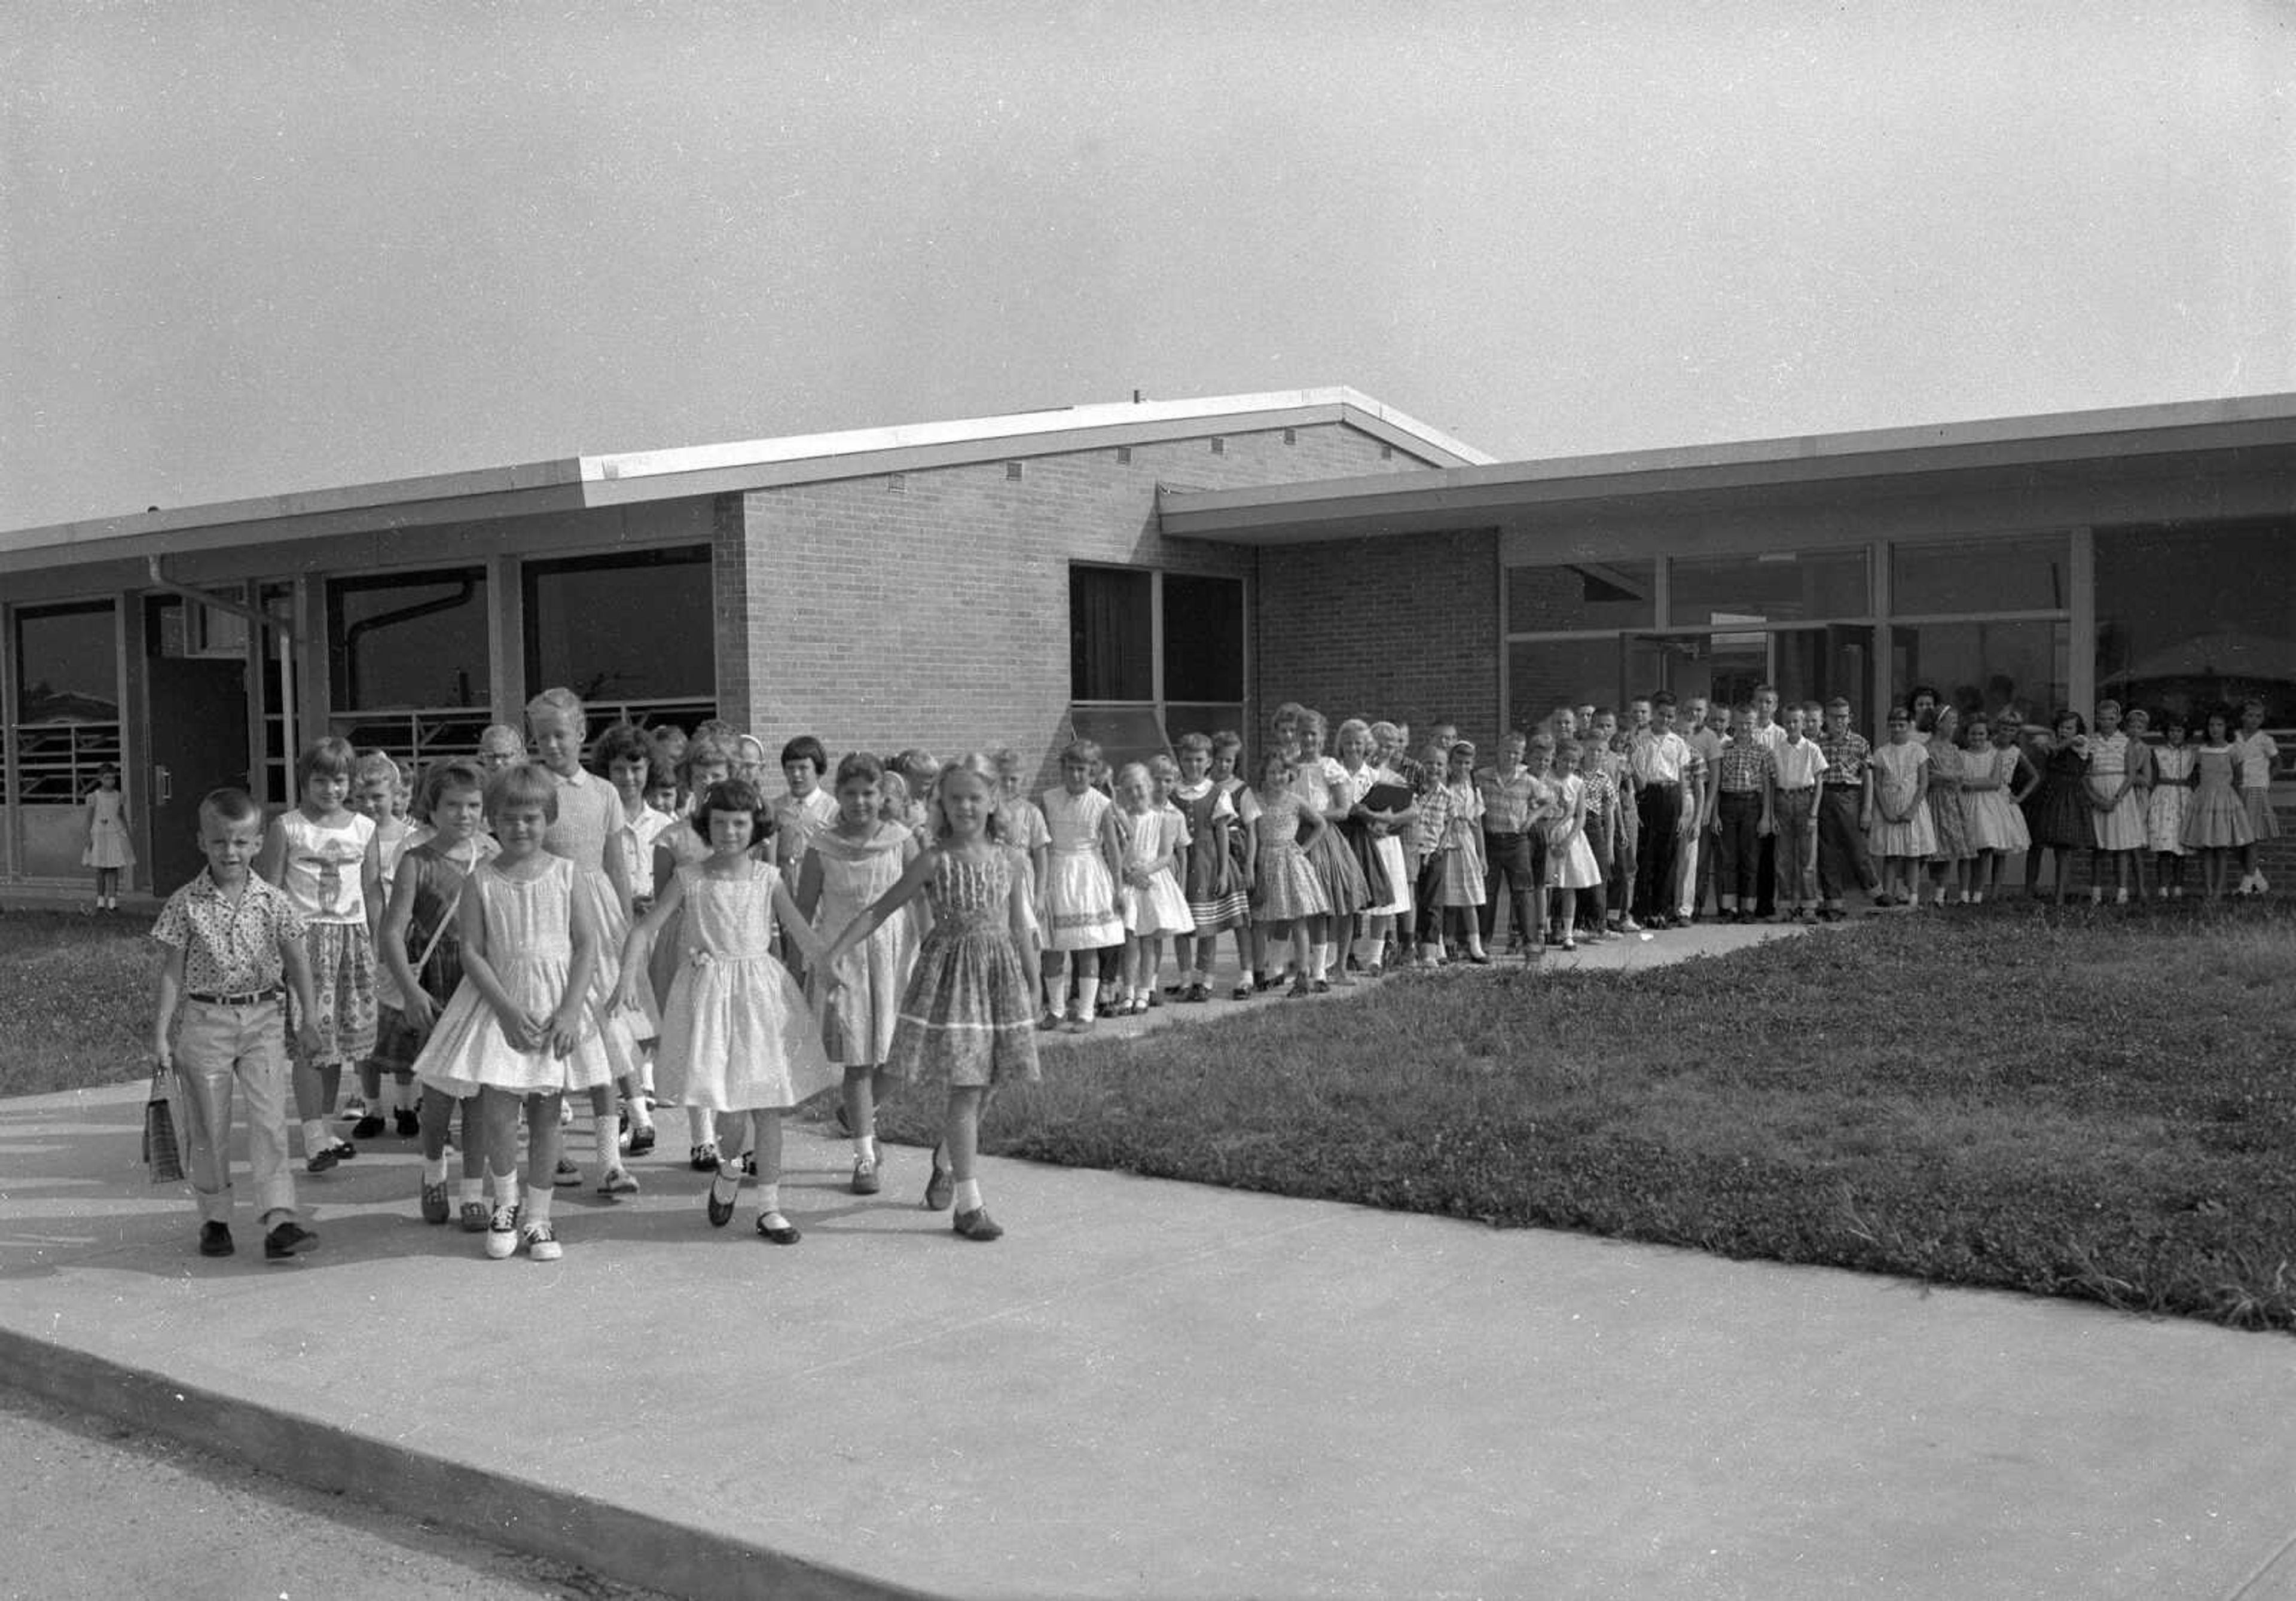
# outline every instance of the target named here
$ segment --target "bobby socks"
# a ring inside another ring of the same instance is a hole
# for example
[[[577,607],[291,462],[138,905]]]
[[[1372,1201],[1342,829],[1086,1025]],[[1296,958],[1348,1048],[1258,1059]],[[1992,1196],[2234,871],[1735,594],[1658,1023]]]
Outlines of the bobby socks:
[[[978,1179],[966,1179],[956,1182],[954,1195],[954,1210],[960,1213],[979,1211],[983,1204]]]
[[[875,1136],[872,1135],[857,1135],[852,1142],[857,1158],[873,1166],[878,1159]]]
[[[444,1154],[435,1159],[422,1159],[422,1181],[427,1186],[442,1186],[447,1182],[447,1166]]]
[[[549,1223],[554,1190],[546,1185],[539,1187],[530,1187],[521,1216],[521,1225]]]
[[[515,1211],[520,1204],[520,1186],[516,1171],[492,1174],[492,1179],[496,1208]]]
[[[1094,972],[1078,981],[1079,1015],[1091,1018],[1096,1014],[1096,1006],[1100,983],[1097,973]]]
[[[618,1121],[611,1110],[595,1119],[594,1133],[597,1159],[603,1170],[610,1172],[620,1165]]]
[[[301,1125],[306,1157],[316,1155],[334,1143],[324,1118],[304,1119]]]
[[[1310,981],[1321,982],[1325,981],[1327,973],[1325,963],[1325,947],[1318,942],[1310,947]]]

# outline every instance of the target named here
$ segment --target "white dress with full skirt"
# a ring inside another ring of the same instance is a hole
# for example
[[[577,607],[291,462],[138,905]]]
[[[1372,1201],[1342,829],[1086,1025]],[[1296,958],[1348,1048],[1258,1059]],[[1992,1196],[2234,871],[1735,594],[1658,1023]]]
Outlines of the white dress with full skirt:
[[[611,1081],[613,1065],[598,1036],[594,1012],[583,1007],[576,1044],[568,1056],[559,1058],[546,1047],[531,1052],[516,1047],[473,981],[465,974],[413,1065],[418,1078],[460,1099],[486,1086],[521,1094],[586,1089]],[[533,1016],[548,1017],[563,999],[572,960],[571,910],[578,869],[562,858],[543,855],[544,871],[527,878],[507,876],[490,860],[471,874],[466,892],[478,897],[484,917],[486,960],[513,1002]]]
[[[771,952],[775,927],[773,892],[781,877],[772,866],[744,857],[738,877],[716,877],[699,866],[681,866],[676,875],[684,894],[683,950],[663,1014],[655,1075],[664,1099],[715,1112],[786,1108],[841,1082],[841,1072],[827,1059],[816,1015],[794,977]]]

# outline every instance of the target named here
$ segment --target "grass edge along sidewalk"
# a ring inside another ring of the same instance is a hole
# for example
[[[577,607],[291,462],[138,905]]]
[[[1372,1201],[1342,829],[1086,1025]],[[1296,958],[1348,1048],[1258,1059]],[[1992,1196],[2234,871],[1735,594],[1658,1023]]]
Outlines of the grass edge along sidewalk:
[[[1716,1252],[2098,1301],[2123,1310],[2194,1315],[2241,1328],[2296,1328],[2296,907],[2178,905],[2128,908],[1996,907],[1892,917],[1631,973],[1466,973],[1388,979],[1367,1002],[1336,1007],[1270,1003],[1129,1039],[1078,1040],[1050,1058],[1045,1083],[1002,1090],[982,1129],[992,1154],[1522,1226],[1559,1227]],[[930,1140],[930,1095],[887,1109],[890,1132]]]
[[[2127,908],[2002,907],[1892,917],[1631,973],[1463,973],[1390,978],[1358,1003],[1218,1005],[1182,1027],[1064,1044],[1042,1086],[1001,1093],[983,1132],[994,1154],[1528,1227],[1553,1227],[1787,1262],[1820,1263],[2200,1316],[2243,1327],[2296,1327],[2289,1260],[2296,1232],[2296,1100],[2284,1063],[2296,1063],[2296,907],[2188,903]],[[141,1072],[153,956],[146,922],[10,915],[0,928],[0,1095],[125,1081]],[[928,1141],[937,1096],[901,1096],[886,1112],[889,1135]]]

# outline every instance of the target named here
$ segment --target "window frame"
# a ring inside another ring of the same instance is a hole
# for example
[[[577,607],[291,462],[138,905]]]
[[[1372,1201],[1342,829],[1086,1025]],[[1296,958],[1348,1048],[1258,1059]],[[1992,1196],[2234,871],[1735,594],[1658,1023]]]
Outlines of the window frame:
[[[1067,703],[1072,712],[1147,709],[1168,753],[1171,747],[1171,733],[1168,718],[1171,708],[1233,704],[1248,725],[1251,706],[1251,595],[1250,577],[1144,564],[1073,559],[1065,565],[1070,582],[1070,626],[1074,626],[1073,574],[1079,570],[1144,573],[1150,577],[1150,593],[1151,696],[1147,699],[1103,700],[1078,698],[1072,672]],[[1233,584],[1238,595],[1238,696],[1233,702],[1193,698],[1175,701],[1168,695],[1165,638],[1165,582],[1168,576]]]

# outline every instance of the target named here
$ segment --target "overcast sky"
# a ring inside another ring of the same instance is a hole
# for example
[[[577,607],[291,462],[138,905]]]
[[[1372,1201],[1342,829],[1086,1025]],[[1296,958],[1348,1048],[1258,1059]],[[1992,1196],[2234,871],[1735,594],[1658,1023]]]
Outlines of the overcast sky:
[[[1350,384],[1505,459],[2296,389],[2296,45],[2284,4],[2216,3],[1630,4],[14,4],[0,43],[0,527],[520,461],[1119,399]]]

